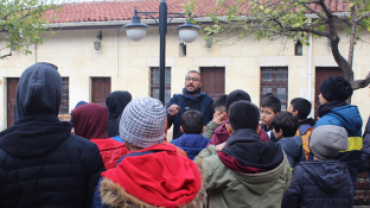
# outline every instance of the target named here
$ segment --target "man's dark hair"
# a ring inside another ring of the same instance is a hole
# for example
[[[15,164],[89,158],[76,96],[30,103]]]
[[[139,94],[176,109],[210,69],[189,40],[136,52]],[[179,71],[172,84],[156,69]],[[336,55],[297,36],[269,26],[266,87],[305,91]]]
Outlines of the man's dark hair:
[[[275,130],[275,132],[280,132],[280,128],[283,132],[283,137],[292,137],[296,135],[297,130],[299,126],[299,121],[298,117],[291,113],[287,112],[282,112],[278,114],[277,114],[273,120],[272,125]]]
[[[185,134],[201,134],[204,126],[204,117],[202,113],[196,110],[195,110],[189,109],[191,110],[187,110],[181,117],[181,125],[183,129]]]
[[[252,103],[248,101],[236,101],[231,104],[228,112],[230,125],[234,131],[245,128],[256,130],[259,124],[260,114],[260,112],[257,106]]]
[[[281,103],[280,99],[279,99],[275,96],[270,96],[272,95],[268,96],[264,99],[263,99],[261,103],[261,107],[267,107],[271,108],[274,112],[275,113],[277,113],[281,111]]]
[[[195,70],[191,70],[187,72],[187,74],[190,73],[196,73],[200,76],[200,80],[202,80],[202,76],[200,72]]]
[[[220,112],[226,112],[226,102],[228,95],[226,94],[222,95],[220,95],[216,100],[213,105],[213,108],[215,108]]]
[[[290,104],[291,104],[293,108],[293,112],[297,111],[298,109],[298,116],[300,120],[307,119],[308,115],[310,114],[312,105],[311,104],[309,101],[303,98],[296,98],[292,100]]]

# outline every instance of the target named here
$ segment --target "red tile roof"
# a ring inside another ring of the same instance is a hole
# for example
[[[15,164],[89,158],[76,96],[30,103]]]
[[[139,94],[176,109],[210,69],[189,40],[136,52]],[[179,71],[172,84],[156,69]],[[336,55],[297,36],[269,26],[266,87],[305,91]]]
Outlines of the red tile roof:
[[[125,0],[123,1],[107,1],[87,2],[64,5],[60,11],[47,11],[45,16],[51,23],[65,23],[88,22],[102,22],[107,21],[130,20],[134,13],[134,7],[137,6],[138,11],[143,11],[147,12],[151,11],[155,12],[158,11],[160,0]],[[216,4],[216,0],[198,0],[197,2],[198,8],[193,13],[193,17],[207,17],[209,12],[215,12],[214,9]],[[183,12],[183,8],[180,4],[186,4],[187,0],[167,0],[168,12],[177,12],[175,13]],[[341,3],[344,0],[326,0],[328,6],[330,3],[332,12],[342,12],[349,9]],[[219,14],[225,14],[225,10],[221,8],[216,11]],[[243,11],[247,11],[248,4],[246,2],[245,6],[239,8]],[[232,4],[233,0],[224,0],[224,2]],[[51,16],[55,16],[54,21],[51,21]],[[144,19],[150,19],[150,17],[140,17]],[[157,18],[157,15],[152,15]]]

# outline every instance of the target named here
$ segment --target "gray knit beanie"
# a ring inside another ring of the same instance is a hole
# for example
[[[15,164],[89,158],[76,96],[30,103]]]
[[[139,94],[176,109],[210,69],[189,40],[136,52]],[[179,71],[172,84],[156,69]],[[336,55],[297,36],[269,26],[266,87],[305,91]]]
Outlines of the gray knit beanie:
[[[122,140],[127,142],[135,146],[143,148],[149,147],[149,146],[162,143],[165,141],[166,110],[160,101],[152,98],[146,97],[142,97],[134,100],[129,103],[124,110],[121,117],[119,129],[120,136]]]
[[[330,125],[319,126],[319,127],[315,128],[311,135],[310,143],[309,145],[313,155],[320,159],[329,159],[337,156],[340,152],[348,149],[349,142],[348,141],[348,135],[346,129],[342,127]]]

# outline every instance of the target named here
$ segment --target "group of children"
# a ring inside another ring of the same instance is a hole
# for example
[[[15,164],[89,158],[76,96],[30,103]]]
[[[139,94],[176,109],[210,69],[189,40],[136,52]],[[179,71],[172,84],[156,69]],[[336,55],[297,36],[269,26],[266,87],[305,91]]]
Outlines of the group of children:
[[[166,110],[159,101],[149,98],[138,98],[128,104],[120,118],[119,134],[124,144],[105,141],[109,154],[102,154],[107,171],[103,173],[95,193],[94,207],[202,207],[204,203],[211,208],[227,207],[352,207],[355,193],[356,164],[360,159],[358,153],[361,149],[356,136],[361,135],[362,121],[356,106],[349,105],[344,101],[353,94],[350,83],[341,76],[333,76],[324,81],[321,85],[319,116],[321,117],[318,122],[308,117],[311,111],[311,102],[302,98],[296,98],[291,101],[287,112],[281,112],[281,102],[275,95],[267,95],[263,97],[260,108],[253,104],[248,93],[242,90],[236,90],[227,95],[220,96],[214,104],[215,112],[213,120],[205,127],[203,114],[195,110],[188,110],[182,115],[180,129],[184,134],[170,143],[166,141]],[[93,120],[100,126],[106,125],[107,117],[103,107],[93,104],[87,104],[72,111],[72,117],[76,130],[76,134],[80,134],[79,116],[84,107],[86,115],[82,120],[87,123]],[[98,145],[100,151],[105,152],[98,138],[107,138],[106,131],[97,134],[101,129],[97,126],[81,134]]]
[[[303,98],[296,98],[291,101],[287,112],[281,112],[281,101],[272,94],[267,95],[262,98],[260,110],[252,103],[249,94],[241,90],[236,90],[227,95],[220,96],[216,101],[214,118],[204,129],[200,113],[199,117],[190,115],[195,115],[197,111],[189,111],[185,113],[186,118],[182,126],[183,136],[171,142],[191,155],[191,159],[196,155],[194,161],[203,168],[208,199],[208,207],[347,207],[352,207],[356,188],[357,164],[361,161],[362,141],[361,133],[362,119],[356,106],[349,105],[345,102],[353,93],[350,83],[341,76],[333,76],[324,81],[321,85],[319,114],[320,120],[316,123],[314,119],[308,117],[311,111],[311,103]],[[183,126],[189,126],[190,122],[194,127],[189,130]]]
[[[170,143],[166,141],[166,108],[158,101],[147,97],[131,100],[131,96],[126,96],[124,107],[115,103],[114,95],[110,95],[107,100],[109,111],[121,116],[116,116],[109,121],[108,108],[95,104],[83,104],[71,112],[75,134],[88,139],[97,145],[101,154],[107,171],[103,172],[95,192],[93,207],[204,207],[220,208],[232,207],[352,207],[355,193],[356,165],[360,159],[359,153],[362,148],[358,142],[361,135],[362,121],[356,106],[349,105],[344,101],[353,94],[349,82],[340,76],[333,76],[324,81],[321,85],[319,116],[320,120],[316,123],[314,119],[308,117],[311,111],[311,103],[303,98],[296,98],[291,101],[287,112],[281,112],[281,102],[274,94],[268,94],[262,98],[260,108],[253,104],[248,93],[242,90],[236,90],[227,95],[221,95],[214,103],[215,113],[212,121],[204,126],[204,115],[196,110],[187,110],[181,117],[181,131],[183,135]],[[107,128],[109,122],[120,128],[108,128],[114,134],[108,135]],[[120,106],[118,111],[112,108]]]
[[[181,115],[181,130],[184,134],[171,142],[167,141],[167,109],[157,99],[142,97],[133,100],[129,92],[116,91],[106,98],[107,108],[93,103],[80,102],[71,113],[71,122],[62,122],[57,117],[62,97],[62,80],[55,65],[47,63],[37,63],[25,70],[21,77],[17,90],[15,110],[15,124],[0,133],[0,207],[92,207],[96,208],[137,207],[155,208],[160,207],[177,208],[274,207],[328,207],[345,208],[353,206],[357,171],[369,170],[370,140],[370,123],[367,128],[363,141],[361,136],[362,120],[357,108],[345,102],[353,93],[350,83],[340,75],[327,78],[320,86],[320,105],[318,112],[320,119],[316,122],[308,117],[311,110],[311,103],[303,98],[292,99],[287,112],[281,112],[281,103],[277,97],[270,94],[263,97],[259,107],[252,103],[249,94],[242,90],[236,90],[227,95],[220,96],[214,104],[215,112],[212,120],[205,127],[203,114],[195,110],[188,110]]]

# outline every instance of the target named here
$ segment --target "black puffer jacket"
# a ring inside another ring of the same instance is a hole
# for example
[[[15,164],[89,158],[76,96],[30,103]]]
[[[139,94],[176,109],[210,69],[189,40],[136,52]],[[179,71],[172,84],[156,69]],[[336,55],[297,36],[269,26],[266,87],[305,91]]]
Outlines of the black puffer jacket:
[[[282,208],[327,208],[349,208],[353,206],[352,197],[354,192],[351,183],[350,174],[346,164],[332,160],[328,160],[326,161],[309,162],[301,163],[296,166],[294,171],[293,180],[288,190],[284,193],[282,205]]]
[[[48,64],[38,63],[25,70],[20,79],[16,97],[16,120],[14,125],[0,133],[0,208],[9,208],[56,207],[60,208],[79,207],[90,207],[92,202],[95,187],[104,168],[103,162],[96,145],[85,139],[70,134],[70,123],[59,121],[57,117],[61,96],[62,79],[54,67]]]

